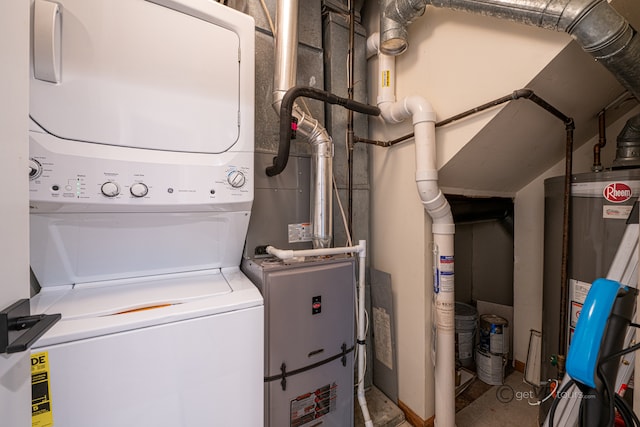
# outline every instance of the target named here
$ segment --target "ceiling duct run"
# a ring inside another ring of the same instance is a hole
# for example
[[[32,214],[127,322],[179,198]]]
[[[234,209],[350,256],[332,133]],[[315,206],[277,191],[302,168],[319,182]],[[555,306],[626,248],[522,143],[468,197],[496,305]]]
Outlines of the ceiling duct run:
[[[399,55],[407,49],[407,26],[417,17],[423,14],[427,5],[485,15],[552,30],[566,32],[588,53],[605,66],[614,76],[636,99],[640,100],[640,36],[624,17],[617,12],[606,0],[504,0],[500,2],[485,0],[381,0],[380,37],[380,51],[390,55]],[[640,115],[631,118],[617,139],[618,143],[614,165],[618,167],[640,166]]]

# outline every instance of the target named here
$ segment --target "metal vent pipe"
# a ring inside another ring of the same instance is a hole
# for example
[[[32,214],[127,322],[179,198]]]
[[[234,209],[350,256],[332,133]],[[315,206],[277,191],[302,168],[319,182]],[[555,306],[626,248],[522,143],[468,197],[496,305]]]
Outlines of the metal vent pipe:
[[[629,119],[617,137],[617,144],[616,157],[613,163],[613,168],[627,168],[640,166],[640,114]]]
[[[333,148],[332,140],[325,128],[314,118],[302,110],[298,105],[294,104],[292,111],[292,116],[297,119],[297,133],[308,140],[312,147],[311,184],[311,210],[312,236],[314,248],[325,248],[330,247],[332,239],[332,170]],[[279,115],[282,100],[287,90],[295,86],[297,70],[298,18],[299,0],[278,0],[276,15],[276,40],[275,61],[272,106]]]

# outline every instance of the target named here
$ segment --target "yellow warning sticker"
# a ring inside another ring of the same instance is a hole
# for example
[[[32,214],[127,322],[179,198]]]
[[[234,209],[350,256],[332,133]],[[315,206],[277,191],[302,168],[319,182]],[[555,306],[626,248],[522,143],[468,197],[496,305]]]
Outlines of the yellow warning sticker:
[[[31,355],[32,392],[32,427],[50,427],[54,425],[51,405],[50,384],[50,377],[48,357],[48,352],[39,352]]]
[[[382,73],[381,83],[382,87],[390,87],[391,84],[390,79],[391,79],[390,74],[390,70],[383,70]]]

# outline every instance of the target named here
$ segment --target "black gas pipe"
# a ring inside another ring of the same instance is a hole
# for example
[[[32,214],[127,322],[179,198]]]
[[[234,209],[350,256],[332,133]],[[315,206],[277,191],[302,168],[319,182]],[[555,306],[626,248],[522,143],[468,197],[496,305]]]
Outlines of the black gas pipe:
[[[569,233],[569,221],[571,210],[571,200],[570,196],[571,186],[573,139],[573,132],[575,128],[574,120],[567,116],[535,94],[531,89],[523,88],[512,93],[456,115],[435,124],[436,127],[444,126],[461,119],[496,106],[506,102],[522,98],[532,101],[562,121],[565,125],[566,134],[565,155],[565,166],[563,224],[561,265],[560,286],[561,297],[560,306],[560,325],[566,325],[568,320],[568,283]],[[564,374],[564,353],[567,341],[567,331],[566,327],[561,327],[559,338],[558,377],[562,378]],[[353,141],[371,144],[383,147],[389,147],[414,137],[414,132],[390,141],[381,141],[355,137]]]
[[[273,160],[273,165],[266,168],[266,174],[271,177],[280,174],[285,168],[288,162],[290,147],[290,142],[292,138],[292,111],[295,100],[299,97],[306,97],[341,106],[350,110],[370,115],[379,115],[380,111],[378,107],[365,104],[352,100],[340,97],[329,92],[311,87],[301,86],[294,86],[287,91],[281,100],[279,126],[280,136],[277,156]]]

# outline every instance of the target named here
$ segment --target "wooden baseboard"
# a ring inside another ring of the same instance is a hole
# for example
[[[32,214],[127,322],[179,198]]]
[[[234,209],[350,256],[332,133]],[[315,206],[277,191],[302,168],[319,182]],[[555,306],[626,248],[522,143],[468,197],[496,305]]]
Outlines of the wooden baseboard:
[[[517,360],[515,360],[514,363],[514,369],[519,372],[521,373],[525,373],[525,369],[526,365],[525,363]]]
[[[406,421],[414,427],[434,427],[434,416],[430,417],[428,420],[424,420],[414,412],[405,404],[402,401],[398,400],[398,407],[404,412]]]

